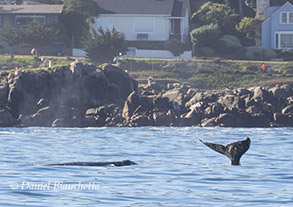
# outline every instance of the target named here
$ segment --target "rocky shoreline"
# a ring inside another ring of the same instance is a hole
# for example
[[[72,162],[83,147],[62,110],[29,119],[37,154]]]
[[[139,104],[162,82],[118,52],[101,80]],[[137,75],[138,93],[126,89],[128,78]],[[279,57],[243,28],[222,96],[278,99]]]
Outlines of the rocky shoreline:
[[[58,67],[51,70],[29,71],[17,71],[6,74],[2,72],[2,76],[7,76],[0,85],[0,127],[28,127],[32,126],[49,127],[127,127],[154,126],[194,126],[249,127],[293,127],[293,84],[287,84],[259,87],[244,88],[219,92],[213,92],[196,89],[179,84],[164,86],[157,83],[150,78],[144,87],[138,87],[138,83],[123,70],[111,65],[107,65],[99,68],[76,61],[69,66]]]

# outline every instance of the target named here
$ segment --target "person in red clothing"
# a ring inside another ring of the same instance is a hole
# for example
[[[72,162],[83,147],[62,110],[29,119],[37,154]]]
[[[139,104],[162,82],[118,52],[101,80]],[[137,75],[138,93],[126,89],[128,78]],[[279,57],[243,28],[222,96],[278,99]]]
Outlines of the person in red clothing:
[[[264,62],[262,65],[262,70],[265,71],[266,71],[266,66]]]

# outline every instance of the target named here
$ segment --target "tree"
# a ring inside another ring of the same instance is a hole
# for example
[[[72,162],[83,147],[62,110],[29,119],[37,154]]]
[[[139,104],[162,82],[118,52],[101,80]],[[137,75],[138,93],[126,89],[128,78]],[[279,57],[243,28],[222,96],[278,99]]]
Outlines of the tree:
[[[63,0],[65,5],[65,13],[72,11],[75,11],[87,18],[92,17],[98,16],[99,14],[99,9],[98,5],[95,1],[91,0]]]
[[[85,33],[87,33],[89,29],[88,20],[91,17],[95,17],[99,15],[99,8],[97,4],[97,3],[92,0],[64,0],[64,10],[60,17],[60,22],[62,25],[62,33],[66,34],[71,40],[72,38],[73,45],[72,45],[74,48],[74,44],[79,44],[79,41]]]
[[[12,60],[14,57],[13,50],[13,46],[14,46],[19,44],[21,39],[20,38],[20,32],[17,30],[11,27],[10,23],[8,21],[4,23],[4,28],[0,30],[0,37],[3,43],[9,46],[10,48],[10,59]]]
[[[30,1],[38,2],[46,4],[63,4],[63,0],[32,0]]]
[[[293,4],[293,0],[270,0],[270,6],[282,6],[283,5],[288,1],[292,4]]]
[[[34,48],[35,50],[36,57],[39,57],[39,49],[44,46],[48,45],[56,40],[58,36],[59,30],[55,28],[48,26],[42,24],[36,21],[35,21],[28,23],[28,28],[22,31],[22,38],[23,42],[30,46]]]
[[[207,25],[211,23],[215,24],[219,24],[218,25],[223,34],[231,34],[235,33],[235,25],[238,23],[239,19],[238,15],[234,13],[232,9],[228,6],[224,4],[212,3],[213,2],[208,2],[202,6],[199,10],[192,15],[192,22],[200,26]]]
[[[128,50],[127,48],[127,44],[125,40],[124,34],[119,32],[114,28],[113,28],[111,32],[108,28],[105,32],[100,26],[98,30],[99,31],[92,30],[92,35],[88,34],[83,40],[82,42],[88,57],[91,61],[101,63],[106,61],[107,62],[111,62],[115,56],[116,56],[120,53],[124,53]]]
[[[236,29],[237,31],[245,34],[247,39],[254,40],[259,36],[260,36],[261,26],[262,21],[261,20],[259,16],[254,17],[256,18],[246,17],[245,16],[237,26],[236,24]]]
[[[19,5],[23,4],[23,0],[15,0],[15,4],[18,5]]]
[[[167,43],[167,46],[170,52],[175,56],[179,56],[180,59],[180,55],[187,49],[187,45],[184,41],[178,40],[174,39],[176,40],[172,40]]]
[[[197,47],[201,47],[206,46],[211,44],[220,37],[220,33],[221,33],[219,26],[216,24],[208,24],[210,25],[205,25],[196,29],[192,30],[190,34],[191,36],[192,43]]]

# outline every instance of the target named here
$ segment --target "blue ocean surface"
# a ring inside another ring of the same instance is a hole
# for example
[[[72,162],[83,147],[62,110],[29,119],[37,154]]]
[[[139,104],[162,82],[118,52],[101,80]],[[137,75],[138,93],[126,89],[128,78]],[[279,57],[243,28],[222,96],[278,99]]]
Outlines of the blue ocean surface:
[[[1,186],[0,197],[0,206],[49,206],[136,206],[159,207],[218,206],[293,206],[293,128],[206,128],[192,127],[182,128],[146,127],[144,128],[89,128],[85,129],[67,128],[0,128],[0,181]],[[241,160],[241,166],[231,166],[228,158],[210,149],[201,143],[199,139],[210,142],[225,144],[245,139],[248,135],[252,139],[251,147],[243,156]],[[55,166],[44,166],[53,163],[83,161],[87,162],[104,161],[119,161],[128,159],[134,161],[139,165],[119,167]]]

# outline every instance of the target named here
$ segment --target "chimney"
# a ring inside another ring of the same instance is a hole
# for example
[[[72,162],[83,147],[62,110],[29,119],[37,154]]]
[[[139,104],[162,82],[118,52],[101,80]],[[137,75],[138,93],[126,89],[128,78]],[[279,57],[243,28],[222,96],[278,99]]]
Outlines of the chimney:
[[[260,19],[265,19],[266,17],[266,11],[267,9],[270,5],[270,0],[256,0],[256,10],[257,14],[260,14],[258,15],[262,18]]]

